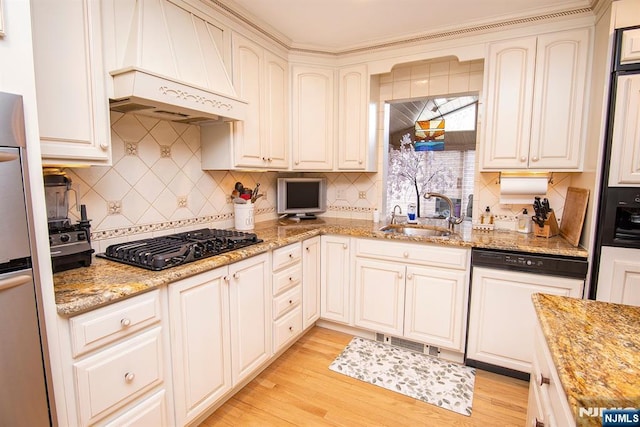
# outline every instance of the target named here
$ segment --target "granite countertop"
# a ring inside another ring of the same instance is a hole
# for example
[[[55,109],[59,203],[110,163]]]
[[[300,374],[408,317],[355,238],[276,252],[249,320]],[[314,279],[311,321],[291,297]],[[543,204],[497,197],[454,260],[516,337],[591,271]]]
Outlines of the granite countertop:
[[[324,218],[315,220],[304,220],[299,222],[274,220],[256,223],[254,232],[264,242],[230,252],[157,272],[94,257],[91,266],[67,271],[54,274],[55,295],[58,314],[67,317],[143,292],[151,290],[163,285],[262,253],[321,234],[335,234],[358,237],[375,238],[463,247],[477,247],[586,258],[588,252],[582,248],[574,247],[561,237],[557,236],[547,239],[528,234],[504,231],[473,231],[469,221],[456,228],[456,233],[447,238],[439,237],[407,236],[381,232],[379,228],[385,224],[364,220],[355,220],[336,218]]]
[[[578,408],[599,407],[640,407],[640,307],[631,306],[543,294],[534,294],[532,300],[562,386],[575,418],[578,413]],[[588,421],[579,425],[601,425],[599,417],[589,418],[585,417]]]

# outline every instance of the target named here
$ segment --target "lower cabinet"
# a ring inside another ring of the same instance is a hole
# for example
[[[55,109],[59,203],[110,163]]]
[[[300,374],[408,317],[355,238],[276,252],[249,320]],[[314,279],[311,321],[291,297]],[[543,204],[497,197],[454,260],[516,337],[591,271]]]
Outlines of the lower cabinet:
[[[230,301],[232,380],[234,386],[243,380],[262,364],[269,359],[272,353],[271,334],[271,294],[268,263],[270,254],[266,253],[229,265],[229,274],[230,280],[229,289]]]
[[[273,274],[272,278],[273,304],[272,308],[273,322],[273,353],[277,352],[293,341],[302,331],[302,297],[303,293],[302,280],[302,254],[301,243],[295,243],[276,249],[272,253],[272,262]]]
[[[543,427],[548,426],[567,427],[576,425],[574,418],[570,409],[551,356],[539,324],[536,322],[534,337],[532,341],[534,348],[530,383],[527,413],[527,426]]]
[[[351,239],[348,237],[329,235],[323,235],[321,238],[321,311],[320,316],[324,319],[346,324],[351,324],[351,303],[350,292],[351,270],[350,266],[351,260],[350,251]]]
[[[303,329],[305,330],[314,324],[320,318],[321,268],[321,239],[319,235],[302,242],[302,284],[303,290],[302,294],[303,298],[302,310],[303,316]]]
[[[464,348],[468,294],[468,264],[469,250],[458,248],[442,248],[417,244],[365,240],[360,238],[356,243],[354,325],[360,327],[387,334],[403,337],[438,347],[442,347],[462,353]],[[443,250],[451,252],[451,268],[433,267],[444,264],[440,261]]]
[[[169,306],[171,329],[175,414],[177,426],[188,424],[214,404],[217,400],[252,373],[271,356],[271,304],[270,281],[267,275],[269,254],[264,254],[169,284]]]
[[[629,305],[640,306],[640,260],[638,256],[640,254],[640,250],[632,248],[602,247],[596,299],[602,301]]]
[[[229,307],[229,284],[228,267],[222,267],[212,271],[194,276],[169,285],[169,309],[173,358],[174,398],[177,425],[183,425],[191,421],[210,406],[232,387],[231,368]]]
[[[159,289],[73,317],[65,323],[71,344],[69,358],[73,388],[68,391],[74,395],[66,398],[70,405],[76,405],[75,409],[68,409],[69,423],[75,425],[150,425],[157,421],[163,424],[170,420],[173,412],[168,410],[165,385],[166,374],[169,370],[166,348],[166,330],[162,323],[161,296]]]
[[[543,293],[575,297],[581,297],[584,284],[583,280],[549,276],[542,276],[534,274],[474,267],[472,277],[472,285],[469,318],[469,333],[467,345],[467,359],[487,363],[521,372],[531,373],[533,346],[532,335],[537,318],[530,297],[535,293]]]

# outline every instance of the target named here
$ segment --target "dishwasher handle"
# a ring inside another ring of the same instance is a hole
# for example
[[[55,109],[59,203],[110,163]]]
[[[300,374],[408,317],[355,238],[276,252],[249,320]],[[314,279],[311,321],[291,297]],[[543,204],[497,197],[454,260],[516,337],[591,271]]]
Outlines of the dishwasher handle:
[[[14,287],[29,283],[33,280],[31,276],[22,274],[12,277],[4,279],[0,279],[0,291],[4,291]]]

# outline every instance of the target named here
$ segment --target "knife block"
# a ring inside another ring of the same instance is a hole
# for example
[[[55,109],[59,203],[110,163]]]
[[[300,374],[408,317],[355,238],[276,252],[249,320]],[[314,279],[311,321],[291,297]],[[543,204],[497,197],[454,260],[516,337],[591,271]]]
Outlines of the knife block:
[[[559,234],[559,229],[555,215],[554,211],[550,211],[548,218],[545,221],[542,227],[538,224],[534,222],[534,235],[536,236],[548,238],[555,236]]]

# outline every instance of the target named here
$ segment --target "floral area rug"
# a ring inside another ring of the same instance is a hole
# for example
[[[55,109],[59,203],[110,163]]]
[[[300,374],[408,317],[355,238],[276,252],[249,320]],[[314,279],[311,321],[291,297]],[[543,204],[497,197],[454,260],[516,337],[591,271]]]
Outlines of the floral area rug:
[[[471,416],[475,376],[475,369],[391,345],[358,337],[354,337],[339,356],[330,364],[329,369],[356,379],[382,387],[466,416]]]

